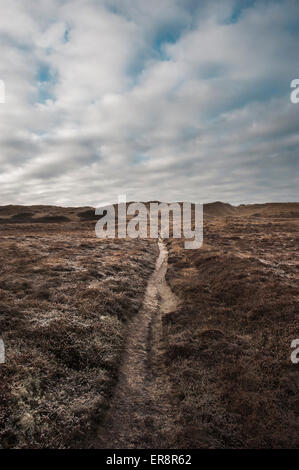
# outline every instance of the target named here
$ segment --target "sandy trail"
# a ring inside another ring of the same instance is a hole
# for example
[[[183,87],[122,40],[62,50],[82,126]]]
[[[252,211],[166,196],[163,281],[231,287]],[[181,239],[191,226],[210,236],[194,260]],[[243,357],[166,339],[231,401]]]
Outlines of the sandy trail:
[[[162,332],[162,315],[176,309],[178,301],[166,282],[165,278],[168,264],[168,251],[161,239],[158,244],[160,252],[156,264],[155,270],[149,279],[143,305],[140,311],[133,319],[128,327],[128,333],[126,346],[120,371],[120,375],[107,417],[100,432],[96,447],[101,448],[147,448],[158,444],[155,440],[159,434],[159,430],[171,416],[171,406],[163,400],[158,400],[161,395],[161,388],[167,389],[167,383],[162,376],[161,369],[159,375],[159,368],[152,365],[157,362],[159,351],[159,342]]]

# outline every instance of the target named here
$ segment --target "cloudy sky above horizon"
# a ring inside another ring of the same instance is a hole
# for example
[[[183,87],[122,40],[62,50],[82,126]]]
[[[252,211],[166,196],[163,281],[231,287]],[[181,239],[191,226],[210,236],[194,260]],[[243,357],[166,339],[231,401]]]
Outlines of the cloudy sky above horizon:
[[[74,206],[95,205],[116,200],[118,195],[126,193],[128,200],[187,200],[207,202],[219,200],[235,204],[244,203],[298,200],[299,102],[296,106],[290,100],[290,82],[299,76],[298,50],[299,38],[299,2],[295,0],[208,0],[25,0],[0,1],[0,78],[6,85],[6,104],[0,104],[0,204],[53,204]]]

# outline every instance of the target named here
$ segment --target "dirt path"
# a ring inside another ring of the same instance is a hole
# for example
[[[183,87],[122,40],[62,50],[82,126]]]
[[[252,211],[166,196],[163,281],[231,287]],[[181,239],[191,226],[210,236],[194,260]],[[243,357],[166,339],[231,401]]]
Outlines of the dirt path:
[[[168,252],[163,242],[159,241],[160,254],[157,260],[155,270],[149,280],[143,305],[138,315],[134,317],[129,326],[126,346],[121,367],[120,374],[114,397],[111,403],[111,407],[100,434],[96,447],[101,448],[141,448],[158,447],[159,431],[171,417],[172,413],[171,405],[160,397],[167,395],[167,381],[162,372],[154,365],[158,363],[159,349],[159,342],[162,332],[161,315],[175,310],[177,305],[177,299],[167,284],[165,278],[168,262]],[[161,395],[161,388],[165,389]]]

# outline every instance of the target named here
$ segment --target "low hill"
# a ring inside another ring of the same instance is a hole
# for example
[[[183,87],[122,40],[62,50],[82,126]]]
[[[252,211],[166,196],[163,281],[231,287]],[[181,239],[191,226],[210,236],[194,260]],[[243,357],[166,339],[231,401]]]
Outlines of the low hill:
[[[289,203],[273,203],[257,204],[241,205],[237,207],[238,215],[244,216],[259,217],[290,217],[299,218],[299,203],[293,202]]]
[[[95,208],[90,206],[80,207],[63,207],[47,205],[34,205],[30,206],[12,205],[0,206],[0,224],[41,223],[55,223],[78,222],[93,221],[98,220],[99,216],[95,215]],[[234,206],[228,203],[218,201],[204,204],[204,217],[225,217],[229,216],[256,217],[268,217],[299,218],[299,203],[275,203],[253,204]],[[148,209],[151,202],[157,203],[160,201],[152,201],[144,203]]]
[[[219,201],[216,202],[204,204],[204,215],[213,216],[218,216],[216,217],[222,216],[235,215],[236,213],[236,207],[233,206],[228,203],[224,203]]]

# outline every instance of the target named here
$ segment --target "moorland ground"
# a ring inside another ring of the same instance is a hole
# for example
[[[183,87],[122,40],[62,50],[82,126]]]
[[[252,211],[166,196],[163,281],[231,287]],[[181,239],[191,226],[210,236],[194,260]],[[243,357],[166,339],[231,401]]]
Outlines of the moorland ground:
[[[178,421],[169,434],[168,445],[196,448],[208,447],[279,448],[298,447],[299,423],[299,382],[298,365],[291,362],[291,341],[299,336],[298,305],[298,252],[299,204],[275,204],[242,206],[237,209],[220,204],[205,207],[204,243],[200,251],[184,250],[181,240],[168,240],[169,262],[167,279],[171,288],[182,301],[179,309],[172,314],[164,317],[163,332],[164,360],[172,385],[172,400],[177,409]]]
[[[170,311],[163,310],[163,292],[157,293],[160,331],[153,351],[145,332],[140,337],[142,344],[129,348],[128,344],[143,313],[148,282],[164,283],[163,278],[153,275],[158,253],[157,240],[97,240],[94,231],[94,212],[92,208],[74,208],[5,206],[0,208],[0,237],[2,261],[0,275],[0,334],[6,345],[6,363],[0,365],[0,444],[2,448],[79,447],[96,446],[107,432],[114,397],[124,369],[123,360],[141,348],[149,371],[141,386],[150,383],[156,404],[146,411],[143,402],[125,417],[133,424],[138,414],[138,424],[144,427],[135,443],[122,441],[128,447],[204,448],[209,447],[298,447],[298,364],[291,363],[291,341],[298,337],[298,264],[296,258],[298,244],[299,204],[270,204],[233,207],[227,204],[216,203],[205,206],[204,243],[200,250],[185,250],[182,240],[165,240],[168,251],[167,283],[179,301]]]
[[[94,223],[89,220],[90,213],[83,209],[77,211],[62,209],[63,215],[57,213],[58,209],[43,207],[26,208],[9,207],[1,210],[4,216],[0,224],[1,261],[0,282],[0,333],[6,346],[6,362],[0,366],[0,442],[2,448],[81,447],[96,431],[109,405],[118,374],[118,370],[126,334],[126,325],[129,319],[137,313],[141,307],[148,279],[153,269],[158,250],[153,242],[145,240],[100,240],[95,237]]]

